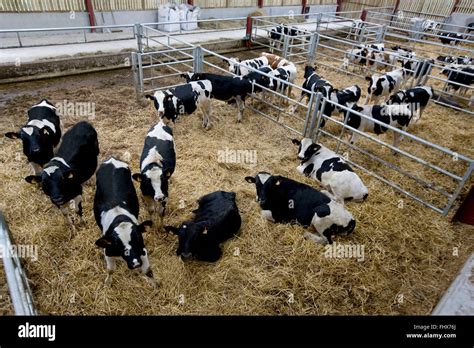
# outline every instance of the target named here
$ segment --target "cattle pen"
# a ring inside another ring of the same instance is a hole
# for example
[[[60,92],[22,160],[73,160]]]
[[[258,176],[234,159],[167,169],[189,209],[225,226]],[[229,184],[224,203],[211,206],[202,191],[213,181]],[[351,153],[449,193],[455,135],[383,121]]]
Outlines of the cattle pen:
[[[0,85],[0,93],[6,97],[0,103],[5,115],[0,124],[3,133],[16,129],[23,124],[25,111],[44,96],[55,102],[93,103],[93,113],[69,112],[62,118],[63,130],[86,118],[98,130],[101,161],[113,155],[129,163],[133,173],[139,169],[140,154],[146,132],[157,120],[156,111],[143,95],[185,83],[182,73],[199,72],[227,74],[230,58],[250,59],[270,50],[297,64],[298,74],[294,83],[280,80],[281,85],[293,88],[290,95],[263,87],[267,96],[254,93],[247,100],[242,123],[236,123],[237,108],[224,102],[212,101],[212,128],[206,131],[201,126],[200,113],[182,117],[173,126],[177,155],[177,167],[170,186],[170,198],[165,223],[173,226],[190,217],[199,197],[214,190],[235,191],[243,220],[240,234],[224,244],[222,260],[214,264],[197,262],[183,263],[176,255],[177,239],[155,227],[144,236],[153,270],[160,285],[152,289],[142,277],[120,265],[110,286],[104,284],[105,274],[102,252],[93,245],[100,233],[92,214],[95,177],[84,185],[84,227],[71,231],[60,214],[38,188],[22,180],[30,170],[21,155],[21,143],[2,138],[1,204],[12,238],[18,244],[40,245],[37,260],[23,259],[35,305],[30,310],[43,314],[106,315],[259,314],[263,315],[396,314],[430,314],[460,267],[474,250],[473,226],[450,222],[451,217],[473,183],[474,158],[472,116],[473,110],[468,97],[444,91],[448,79],[440,74],[442,66],[433,62],[423,83],[432,86],[438,93],[456,100],[456,105],[432,100],[419,121],[405,132],[389,126],[390,130],[406,136],[398,148],[391,146],[391,133],[378,136],[362,133],[358,145],[350,145],[346,139],[353,130],[340,116],[325,117],[319,110],[332,101],[311,90],[308,104],[300,101],[305,64],[316,65],[319,73],[339,88],[358,84],[366,94],[365,74],[341,69],[344,52],[362,43],[405,44],[418,51],[421,59],[435,58],[439,45],[405,20],[396,20],[393,7],[342,12],[294,14],[290,18],[280,15],[261,15],[217,20],[223,27],[205,28],[195,37],[209,35],[210,41],[196,39],[186,32],[169,33],[159,29],[158,23],[146,23],[127,26],[136,45],[122,69]],[[336,248],[321,246],[303,238],[304,228],[298,225],[270,223],[261,217],[254,188],[243,179],[261,170],[283,175],[318,188],[318,183],[297,173],[297,149],[290,140],[305,136],[312,137],[345,157],[369,188],[369,199],[363,203],[345,203],[358,222],[355,232],[347,237],[338,237],[335,244],[353,250],[353,257],[339,256]],[[282,35],[280,45],[272,48],[267,34],[283,21],[299,28],[297,36]],[[354,41],[350,36],[354,21],[363,17],[368,24]],[[453,51],[472,56],[472,41],[469,37]],[[142,206],[140,214],[144,219],[147,213]],[[254,156],[236,156],[238,152]]]

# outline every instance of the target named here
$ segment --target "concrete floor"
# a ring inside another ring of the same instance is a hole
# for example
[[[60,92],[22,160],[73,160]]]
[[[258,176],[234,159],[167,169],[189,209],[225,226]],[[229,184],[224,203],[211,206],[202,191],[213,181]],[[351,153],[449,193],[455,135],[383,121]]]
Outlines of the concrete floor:
[[[472,254],[465,264],[432,313],[434,315],[474,315],[474,254]]]

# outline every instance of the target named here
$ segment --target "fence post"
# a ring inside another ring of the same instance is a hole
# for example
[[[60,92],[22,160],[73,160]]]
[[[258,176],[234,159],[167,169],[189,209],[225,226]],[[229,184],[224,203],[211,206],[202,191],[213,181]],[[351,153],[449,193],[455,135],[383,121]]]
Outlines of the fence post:
[[[134,26],[135,30],[134,31],[136,36],[137,42],[137,46],[138,52],[143,53],[143,44],[142,40],[143,34],[143,28],[141,24],[140,23],[136,23]]]
[[[314,101],[313,114],[310,127],[310,132],[309,137],[312,138],[316,136],[317,138],[318,132],[314,135],[314,127],[316,126],[316,122],[317,118],[318,120],[317,124],[319,129],[321,113],[319,113],[320,106],[323,96],[321,92],[318,92],[315,99],[313,98]],[[314,91],[312,88],[312,92],[314,95]]]
[[[141,101],[140,100],[142,96],[142,93],[140,89],[140,84],[141,86],[139,74],[138,59],[138,54],[140,54],[136,52],[132,52],[131,55],[131,63],[133,76],[137,101]]]
[[[386,26],[384,25],[382,26],[380,26],[377,32],[376,41],[378,43],[382,43],[384,38],[385,30]]]
[[[288,58],[289,42],[289,37],[288,35],[284,35],[284,39],[283,52],[283,58]]]
[[[316,31],[315,33],[313,33],[311,37],[310,42],[307,59],[310,64],[314,64],[314,63],[316,56],[317,51],[317,47],[319,44],[319,35]]]
[[[321,12],[317,14],[316,25],[316,31],[319,31],[320,24],[322,20],[323,13]]]
[[[251,41],[252,35],[253,18],[251,16],[247,16],[246,27],[246,34],[245,39],[244,37],[246,47],[251,47],[252,45]]]
[[[361,43],[362,43],[365,36],[366,27],[365,26],[361,28],[359,33],[358,42]]]
[[[203,57],[202,50],[201,46],[196,46],[193,50],[193,72],[196,73],[201,73],[203,65],[202,62]]]

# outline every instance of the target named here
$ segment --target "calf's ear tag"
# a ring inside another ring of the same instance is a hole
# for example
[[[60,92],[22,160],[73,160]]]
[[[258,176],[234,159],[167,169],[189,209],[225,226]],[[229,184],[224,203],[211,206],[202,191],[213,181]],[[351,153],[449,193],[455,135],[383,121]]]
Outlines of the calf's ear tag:
[[[278,186],[279,186],[281,182],[279,181],[281,180],[278,180],[275,185]]]
[[[171,173],[169,172],[167,172],[166,176],[169,177],[171,176]]]
[[[49,131],[45,128],[43,128],[43,134],[45,135],[49,135]]]
[[[208,231],[207,228],[205,228],[202,234],[205,235],[207,235]]]
[[[69,179],[73,179],[74,177],[74,176],[73,172],[69,172],[67,178]]]

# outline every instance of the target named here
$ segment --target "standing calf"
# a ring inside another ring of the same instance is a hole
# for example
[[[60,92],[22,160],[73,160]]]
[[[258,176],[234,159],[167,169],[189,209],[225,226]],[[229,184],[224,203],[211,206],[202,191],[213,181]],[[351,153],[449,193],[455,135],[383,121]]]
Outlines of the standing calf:
[[[304,138],[300,141],[293,138],[292,143],[299,146],[297,158],[301,160],[301,164],[296,168],[299,173],[317,180],[322,184],[325,189],[330,191],[337,198],[350,200],[354,199],[360,201],[366,199],[368,195],[368,190],[359,177],[345,161],[334,152],[323,146],[315,143],[309,138]]]
[[[401,90],[394,94],[390,96],[387,104],[391,105],[395,105],[408,104],[413,114],[413,123],[416,123],[420,118],[429,101],[434,95],[433,89],[428,86],[421,86],[405,90]]]
[[[166,226],[165,230],[178,235],[179,243],[177,254],[182,260],[186,261],[195,258],[202,261],[213,262],[217,261],[222,255],[220,244],[237,234],[241,225],[241,219],[238,208],[235,201],[236,194],[233,192],[217,191],[201,197],[198,201],[199,207],[194,211],[195,215],[193,220],[183,222],[179,228],[171,226]]]
[[[147,134],[140,160],[140,173],[133,174],[133,179],[140,182],[140,189],[145,200],[148,211],[151,217],[154,212],[158,212],[161,217],[164,216],[166,205],[168,198],[168,188],[169,180],[175,169],[176,159],[175,143],[174,142],[172,129],[161,121],[151,128]]]
[[[376,74],[371,77],[367,75],[366,79],[369,83],[365,104],[367,104],[374,99],[374,103],[376,103],[380,97],[387,96],[399,90],[403,81],[404,74],[402,69],[398,69],[381,75]]]
[[[162,91],[156,91],[153,96],[151,95],[145,95],[146,98],[153,100],[155,107],[157,110],[160,118],[165,118],[174,122],[175,122],[179,115],[186,114],[191,115],[199,106],[202,110],[203,114],[203,127],[210,128],[210,119],[211,109],[210,98],[212,91],[212,85],[210,81],[206,80],[201,81],[195,81]]]
[[[82,184],[92,177],[97,167],[99,148],[98,140],[96,131],[90,123],[83,121],[78,123],[65,133],[62,141],[55,157],[50,160],[46,165],[41,175],[34,175],[26,177],[25,180],[30,183],[41,183],[44,193],[49,196],[53,204],[57,206],[68,220],[71,225],[73,225],[67,204],[72,200],[75,212],[78,214],[82,225]]]
[[[112,157],[102,163],[96,174],[96,190],[94,202],[94,214],[96,222],[104,235],[94,243],[99,247],[104,248],[104,253],[108,275],[105,283],[111,282],[111,276],[116,267],[115,258],[120,257],[124,259],[129,269],[135,269],[140,267],[142,272],[155,284],[149,262],[142,235],[145,231],[145,227],[152,225],[151,220],[138,224],[139,206],[137,195],[131,177],[131,172],[126,163]]]
[[[361,107],[356,104],[352,106],[352,110],[356,111],[366,116],[367,117],[362,117],[348,110],[344,116],[348,118],[347,125],[362,132],[370,132],[378,135],[386,132],[389,128],[382,126],[385,124],[401,129],[405,131],[411,121],[412,115],[409,105],[405,104],[397,105],[365,105]],[[398,146],[403,137],[400,133],[393,131],[393,146],[396,147]],[[354,131],[349,143],[354,144],[360,135]],[[371,120],[379,120],[382,124],[375,123]]]
[[[231,102],[235,101],[238,108],[238,112],[237,121],[240,122],[243,115],[245,99],[247,95],[251,93],[251,85],[249,81],[240,77],[228,76],[206,73],[186,73],[181,75],[181,77],[185,78],[188,82],[202,80],[207,80],[211,82],[212,88],[211,97],[222,101]]]
[[[242,61],[238,58],[230,58],[229,60],[223,59],[223,61],[229,65],[228,69],[230,73],[240,76],[245,76],[254,70],[247,69],[249,68],[258,69],[265,66],[269,66],[269,62],[267,57],[263,56],[256,58]]]
[[[44,98],[41,102],[31,107],[28,111],[28,122],[21,128],[19,132],[9,132],[4,135],[12,139],[21,139],[23,144],[23,153],[27,158],[33,170],[35,175],[40,175],[43,167],[50,160],[54,157],[54,149],[59,143],[61,136],[61,129],[59,116],[56,113],[56,107]]]

